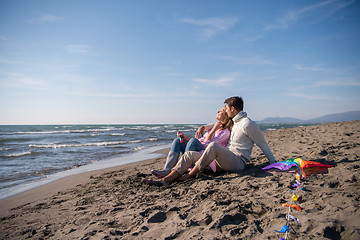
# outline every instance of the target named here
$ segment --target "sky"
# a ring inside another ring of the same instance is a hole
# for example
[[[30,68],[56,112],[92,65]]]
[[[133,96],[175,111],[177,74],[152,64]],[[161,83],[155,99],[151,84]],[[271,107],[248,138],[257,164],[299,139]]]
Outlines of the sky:
[[[289,0],[270,1],[266,0],[230,1],[192,0],[57,0],[0,0],[0,124],[112,124],[207,123],[215,121],[217,110],[224,106],[224,100],[229,97],[240,96],[244,99],[244,109],[252,120],[260,121],[267,117],[293,117],[305,120],[329,114],[360,110],[360,0],[305,0],[301,1]]]

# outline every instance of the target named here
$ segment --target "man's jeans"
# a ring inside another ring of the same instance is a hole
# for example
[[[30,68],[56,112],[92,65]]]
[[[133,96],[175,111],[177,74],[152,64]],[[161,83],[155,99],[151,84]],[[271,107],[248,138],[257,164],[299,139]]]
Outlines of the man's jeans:
[[[199,170],[207,169],[214,159],[215,159],[217,168],[226,171],[239,171],[245,169],[245,162],[242,156],[237,155],[232,152],[227,148],[223,147],[215,142],[209,144],[209,145],[206,149],[203,154],[199,152],[191,151],[185,153],[180,159],[177,164],[173,169],[177,171],[181,175],[185,173],[188,169],[190,167],[195,164]]]

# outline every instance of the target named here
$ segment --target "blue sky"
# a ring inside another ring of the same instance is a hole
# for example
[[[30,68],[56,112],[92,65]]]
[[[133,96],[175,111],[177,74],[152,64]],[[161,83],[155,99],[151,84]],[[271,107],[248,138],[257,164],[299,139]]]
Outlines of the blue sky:
[[[267,117],[292,117],[307,119],[333,113],[360,110],[360,2],[355,0],[287,1],[190,1],[152,0],[107,1],[0,0],[0,124],[37,124],[180,123],[208,123],[214,120],[218,109],[222,107],[225,99],[231,96],[243,96],[245,103],[245,110],[253,120],[261,120]]]

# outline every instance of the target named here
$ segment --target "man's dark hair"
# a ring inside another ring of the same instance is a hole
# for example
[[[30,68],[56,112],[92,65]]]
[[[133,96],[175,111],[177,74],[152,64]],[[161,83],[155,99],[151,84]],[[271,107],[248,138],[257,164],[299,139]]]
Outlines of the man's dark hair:
[[[244,102],[243,104],[243,99],[241,97],[235,96],[236,97],[231,97],[226,99],[224,103],[228,105],[230,107],[234,106],[233,107],[239,112],[243,110]]]

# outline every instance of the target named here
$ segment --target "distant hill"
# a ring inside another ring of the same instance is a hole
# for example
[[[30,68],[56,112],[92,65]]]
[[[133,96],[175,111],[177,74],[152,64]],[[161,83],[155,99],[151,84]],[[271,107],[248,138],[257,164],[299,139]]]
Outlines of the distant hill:
[[[273,117],[265,118],[265,119],[261,121],[256,121],[259,123],[273,123],[282,124],[303,123],[319,123],[338,122],[342,122],[349,121],[360,120],[360,111],[352,111],[348,112],[332,114],[324,115],[324,116],[307,120],[303,120],[295,118],[281,117]]]
[[[263,119],[265,120],[259,121],[257,122],[260,123],[278,123],[283,124],[290,123],[288,124],[292,123],[295,123],[304,122],[304,120],[302,120],[294,118],[289,118],[283,117],[285,118],[277,117],[271,117],[267,118]]]
[[[339,113],[335,114],[331,114],[309,120],[311,122],[320,122],[318,123],[327,122],[340,122],[349,121],[360,120],[360,111],[350,111],[352,112]]]

